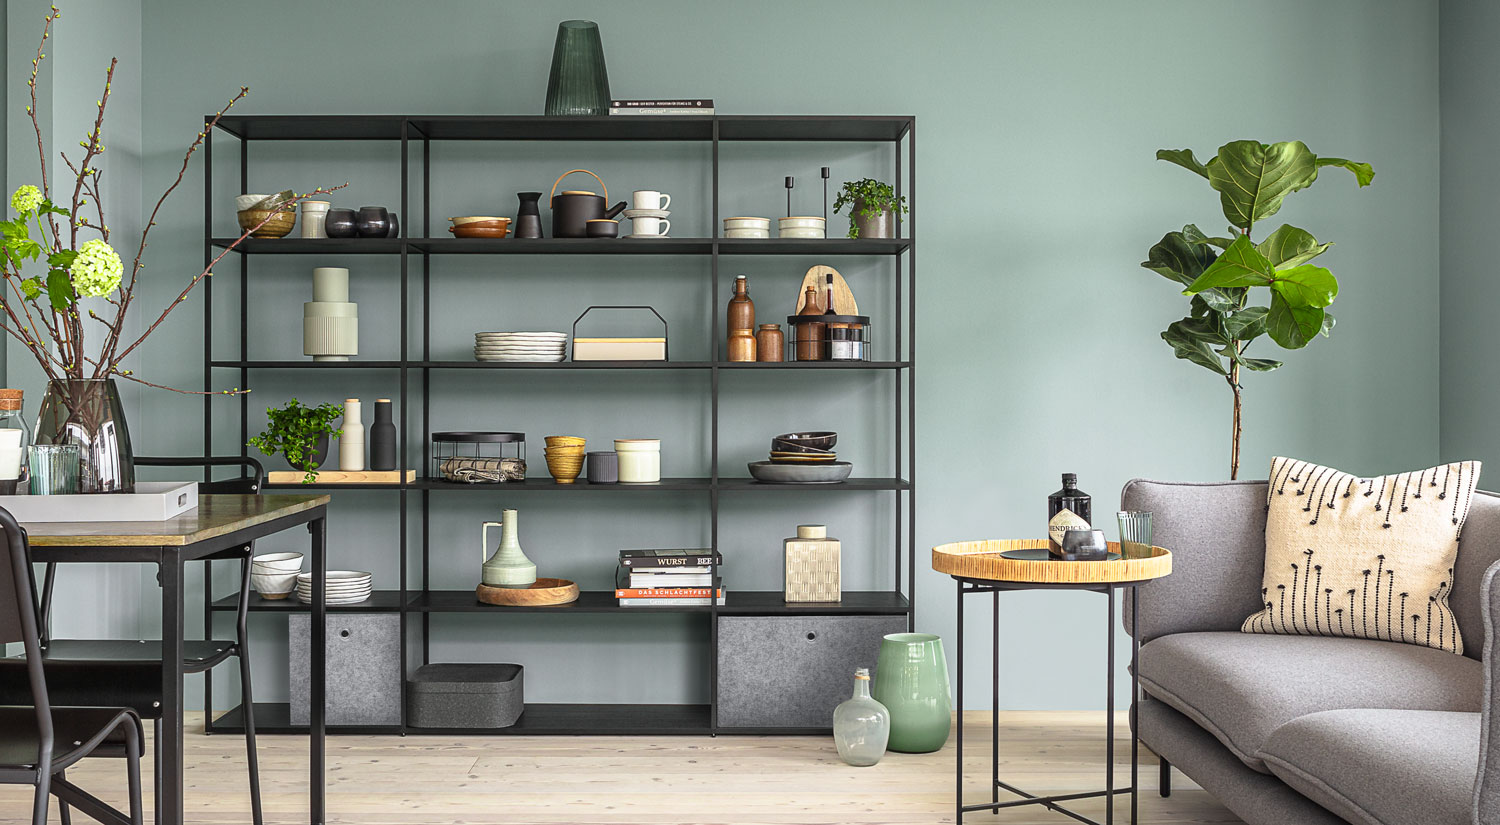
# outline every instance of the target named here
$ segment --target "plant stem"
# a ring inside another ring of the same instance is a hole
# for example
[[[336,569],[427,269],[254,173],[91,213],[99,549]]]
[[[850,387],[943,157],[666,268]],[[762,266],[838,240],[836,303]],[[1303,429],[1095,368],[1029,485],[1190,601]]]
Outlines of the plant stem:
[[[1239,363],[1233,363],[1230,369],[1229,381],[1233,395],[1232,434],[1230,465],[1230,480],[1236,480],[1240,461],[1241,415],[1241,400],[1242,388],[1239,382],[1240,367]]]

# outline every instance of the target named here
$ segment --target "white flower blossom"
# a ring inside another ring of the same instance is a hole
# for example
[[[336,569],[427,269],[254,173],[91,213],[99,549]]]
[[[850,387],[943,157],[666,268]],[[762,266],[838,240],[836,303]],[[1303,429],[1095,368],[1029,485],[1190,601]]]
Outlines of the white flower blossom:
[[[71,265],[69,271],[74,288],[80,296],[99,297],[109,295],[119,286],[123,273],[123,264],[119,256],[108,243],[100,239],[94,239],[83,244]]]

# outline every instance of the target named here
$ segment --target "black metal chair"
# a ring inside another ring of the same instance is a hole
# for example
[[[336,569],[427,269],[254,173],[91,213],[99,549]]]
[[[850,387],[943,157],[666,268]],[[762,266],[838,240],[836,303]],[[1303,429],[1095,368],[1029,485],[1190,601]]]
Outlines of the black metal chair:
[[[41,644],[47,679],[55,695],[77,704],[122,704],[132,708],[140,717],[153,720],[158,738],[161,732],[161,648],[160,641],[51,639],[49,630],[52,600],[58,565],[46,564],[41,605]],[[247,626],[253,542],[205,559],[205,577],[210,579],[213,560],[239,559],[241,565],[235,641],[184,641],[184,673],[205,673],[231,657],[238,657],[240,675],[253,825],[263,825],[263,816],[260,790]],[[258,460],[249,457],[135,457],[135,466],[168,466],[173,467],[240,466],[241,477],[200,483],[201,494],[260,494],[264,485],[264,469]],[[14,690],[13,680],[0,676],[0,702]],[[160,791],[160,749],[156,749],[157,787]]]
[[[0,783],[35,785],[32,825],[46,824],[50,797],[56,795],[62,808],[64,821],[68,821],[68,805],[107,825],[142,825],[140,763],[143,735],[140,717],[125,707],[72,707],[51,705],[45,674],[39,631],[39,608],[31,575],[30,555],[25,532],[8,511],[0,507],[0,525],[6,542],[0,557],[0,644],[20,642],[24,647],[25,669],[31,701],[29,706],[0,706]],[[129,790],[129,814],[121,813],[67,780],[65,771],[88,755],[126,758]]]

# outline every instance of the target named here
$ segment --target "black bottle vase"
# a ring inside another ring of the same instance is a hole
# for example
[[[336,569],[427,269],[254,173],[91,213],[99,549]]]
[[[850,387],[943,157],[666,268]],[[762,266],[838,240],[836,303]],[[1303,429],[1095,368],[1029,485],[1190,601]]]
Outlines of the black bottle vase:
[[[519,192],[518,196],[519,204],[514,234],[515,238],[544,238],[539,208],[539,201],[543,194],[542,192]]]
[[[369,464],[371,471],[392,471],[397,469],[397,435],[392,416],[392,407],[390,399],[377,399],[374,410],[374,419],[369,431],[368,439],[370,452]]]

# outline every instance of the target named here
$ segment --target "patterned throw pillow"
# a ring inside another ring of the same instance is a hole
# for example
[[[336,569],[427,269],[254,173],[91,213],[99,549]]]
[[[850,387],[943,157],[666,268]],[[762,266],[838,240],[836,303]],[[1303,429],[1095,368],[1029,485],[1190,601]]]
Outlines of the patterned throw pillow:
[[[1416,644],[1462,654],[1463,643],[1448,603],[1461,528],[1468,513],[1481,468],[1480,461],[1458,462],[1416,472],[1366,479],[1296,459],[1273,458],[1267,500],[1266,554],[1262,593],[1263,608],[1243,622],[1242,632],[1355,637]]]

